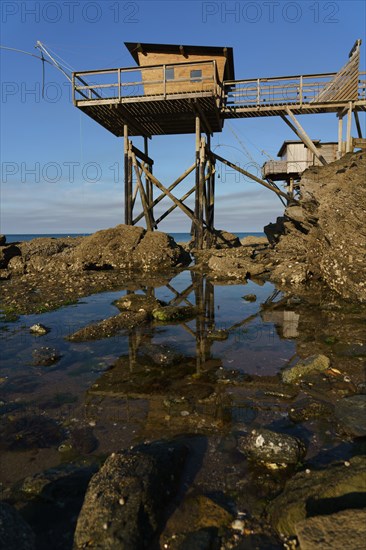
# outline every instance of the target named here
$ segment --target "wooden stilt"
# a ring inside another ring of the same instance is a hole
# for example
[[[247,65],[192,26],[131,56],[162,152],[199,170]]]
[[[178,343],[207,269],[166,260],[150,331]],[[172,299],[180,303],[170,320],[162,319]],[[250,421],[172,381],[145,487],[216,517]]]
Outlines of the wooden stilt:
[[[142,166],[143,171],[149,176],[153,184],[176,204],[192,221],[197,227],[198,223],[193,211],[190,208],[183,204],[183,202],[175,197],[158,179],[149,172],[145,166]]]
[[[196,165],[195,180],[196,189],[195,198],[195,217],[198,218],[199,204],[199,188],[200,168],[199,163],[200,149],[201,131],[201,127],[200,120],[199,116],[195,116],[195,131],[196,129],[195,136],[195,167]],[[192,225],[191,233],[194,237],[196,244],[197,244],[197,225]]]
[[[338,142],[337,159],[341,158],[343,153],[342,154],[343,149],[342,145],[343,139],[343,113],[339,112],[337,116],[338,116]]]
[[[359,139],[362,139],[362,131],[358,115],[358,113],[355,109],[354,112],[354,116],[357,130]]]
[[[287,200],[289,198],[288,195],[277,188],[264,181],[233,163],[216,154],[217,153],[212,153],[213,157],[217,160],[223,163],[244,175],[255,181],[261,185],[274,192],[278,195],[281,196]]]
[[[205,142],[204,138],[201,138],[200,150],[199,159],[199,171],[198,194],[197,229],[196,236],[196,248],[200,250],[203,248],[203,227],[204,219],[203,215],[204,207],[204,195],[205,173],[206,158],[205,155]]]
[[[327,165],[327,163],[323,156],[321,155],[310,138],[289,108],[285,108],[288,115],[292,120],[294,124],[293,124],[287,119],[285,115],[281,115],[281,117],[286,123],[295,133],[303,142],[314,154],[320,161],[323,165]]]
[[[145,182],[146,194],[149,208],[150,207],[151,207],[153,200],[153,186],[148,177],[145,177]],[[145,135],[144,140],[144,153],[148,158],[148,139]],[[152,165],[148,163],[148,168],[151,173],[152,171]]]
[[[131,225],[132,223],[132,179],[130,176],[131,170],[130,170],[129,147],[128,131],[128,127],[125,123],[124,128],[124,175],[125,197],[125,225]]]
[[[195,164],[194,164],[189,168],[167,188],[169,190],[167,191],[171,191],[182,181],[195,169]],[[148,208],[154,207],[162,200],[166,197],[165,193],[163,193],[157,197],[152,203],[152,206]],[[144,215],[145,214],[141,213],[132,221],[135,225]],[[150,173],[152,174],[151,170]],[[158,223],[157,221],[156,224]]]
[[[352,115],[353,107],[352,102],[349,102],[349,104],[347,116],[347,130],[346,147],[346,151],[347,153],[352,151],[352,140],[351,136],[352,120]]]
[[[144,187],[140,175],[139,168],[137,162],[136,157],[134,153],[132,153],[132,160],[136,175],[137,180],[137,184],[139,188],[141,201],[143,208],[145,216],[146,224],[148,230],[151,231],[153,230],[152,212],[148,207],[148,202]]]

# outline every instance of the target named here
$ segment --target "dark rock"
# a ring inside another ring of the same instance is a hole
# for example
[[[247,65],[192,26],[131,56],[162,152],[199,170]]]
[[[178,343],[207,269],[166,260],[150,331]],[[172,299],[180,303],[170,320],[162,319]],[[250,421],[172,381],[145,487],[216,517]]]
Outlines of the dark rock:
[[[288,383],[295,383],[307,376],[311,374],[323,372],[328,369],[330,365],[330,361],[328,357],[320,354],[321,355],[313,355],[305,359],[301,359],[294,366],[284,370],[281,373],[283,382]]]
[[[295,437],[284,434],[271,431],[271,430],[261,428],[252,431],[252,433],[246,436],[239,436],[238,441],[238,446],[239,450],[248,456],[252,460],[266,464],[296,464],[303,459],[306,453],[306,446],[302,441]]]
[[[298,473],[287,482],[284,492],[272,501],[268,510],[273,526],[278,533],[292,536],[296,534],[296,524],[310,517],[321,515],[326,515],[349,509],[366,507],[366,495],[365,479],[366,471],[366,457],[358,456],[351,459],[349,463],[330,466],[323,470],[309,470]]]
[[[328,515],[311,517],[297,523],[295,527],[296,533],[300,544],[301,550],[330,550],[341,550],[345,549],[350,550],[360,550],[365,547],[366,535],[366,509],[360,510],[354,509],[352,510],[346,510],[333,514]]]
[[[50,418],[42,416],[23,416],[14,420],[10,420],[6,418],[1,418],[0,429],[0,449],[12,451],[21,451],[30,449],[45,448],[49,448],[58,445],[62,440],[64,436],[63,431],[55,421]]]
[[[31,365],[38,366],[50,366],[54,364],[60,360],[62,356],[55,348],[49,347],[39,347],[41,348],[34,349],[32,353],[33,360]]]
[[[139,351],[142,355],[150,359],[154,364],[164,366],[169,366],[177,363],[182,360],[182,355],[176,352],[172,349],[165,345],[155,344],[145,344],[139,347]]]
[[[111,549],[135,550],[152,547],[152,542],[162,522],[165,507],[177,490],[179,480],[185,459],[186,451],[185,447],[167,442],[158,442],[111,455],[97,474],[90,481],[82,509],[79,516],[75,533],[74,549],[84,548],[93,541],[93,549]]]
[[[286,219],[285,217],[277,217],[277,219],[275,223],[271,223],[265,226],[264,229],[264,233],[265,233],[268,240],[271,245],[275,245],[279,240],[281,236],[285,234],[285,230],[284,223]]]
[[[72,430],[71,435],[71,441],[73,449],[77,451],[82,454],[88,454],[92,452],[97,449],[99,444],[98,440],[95,436],[91,427],[83,427],[81,428],[77,428]]]
[[[342,428],[349,434],[355,437],[366,437],[366,394],[360,394],[344,398],[338,401],[335,406],[335,414]]]
[[[306,397],[297,402],[293,405],[289,411],[289,417],[292,422],[298,423],[305,422],[312,419],[319,418],[327,418],[331,417],[334,413],[334,407],[332,404],[312,399],[313,398]]]
[[[12,491],[11,499],[21,505],[25,517],[37,535],[36,544],[37,549],[63,550],[72,548],[75,528],[77,520],[90,479],[97,470],[96,466],[79,467],[71,464],[64,464],[27,477],[14,487]]]
[[[241,247],[241,243],[239,237],[227,231],[223,230],[215,230],[214,234],[211,234],[207,231],[204,232],[204,242],[207,248],[212,248],[221,249]]]
[[[76,342],[80,342],[113,337],[123,330],[127,329],[131,329],[144,323],[147,319],[147,315],[146,311],[132,312],[127,311],[115,316],[114,316],[99,322],[90,324],[67,337],[68,340]]]
[[[0,249],[0,269],[5,269],[8,265],[9,261],[14,257],[16,256],[20,256],[21,252],[18,246],[11,244],[12,245],[5,246],[1,246]]]
[[[35,535],[31,528],[24,520],[17,510],[4,502],[0,502],[0,546],[1,550],[35,550]]]
[[[217,542],[217,532],[219,528],[225,527],[229,527],[233,519],[232,514],[208,497],[201,494],[188,494],[180,505],[170,517],[160,538],[161,549],[166,547],[179,550],[185,548],[196,548],[193,544],[198,542],[197,548],[210,548],[207,544]],[[178,541],[176,538],[178,534]]]
[[[0,234],[0,246],[5,246],[6,244],[6,236],[2,234]]]

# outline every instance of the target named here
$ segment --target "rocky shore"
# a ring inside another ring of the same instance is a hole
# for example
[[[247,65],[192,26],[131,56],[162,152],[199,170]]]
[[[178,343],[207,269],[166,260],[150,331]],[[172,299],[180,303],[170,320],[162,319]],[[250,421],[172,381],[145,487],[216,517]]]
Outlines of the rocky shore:
[[[8,550],[122,549],[220,550],[333,549],[359,550],[364,547],[366,518],[366,387],[365,372],[366,232],[364,226],[366,208],[365,153],[355,153],[327,166],[307,170],[300,183],[300,202],[287,206],[283,218],[265,229],[269,239],[252,237],[240,241],[228,232],[217,232],[213,248],[195,252],[191,245],[178,245],[169,235],[121,225],[83,238],[47,239],[10,244],[0,235],[0,267],[3,319],[9,322],[18,315],[49,311],[93,293],[116,289],[135,290],[167,284],[173,274],[186,268],[218,285],[274,282],[282,292],[278,300],[260,304],[249,319],[260,317],[264,323],[273,323],[281,337],[296,339],[296,355],[275,375],[249,374],[243,370],[227,369],[213,356],[198,369],[194,358],[177,353],[169,340],[163,345],[150,342],[149,327],[154,326],[164,335],[164,327],[208,314],[204,305],[170,305],[152,296],[128,293],[114,302],[118,315],[88,324],[64,338],[74,346],[73,353],[91,341],[130,334],[130,355],[121,355],[87,388],[88,405],[97,399],[93,419],[52,419],[38,412],[26,416],[16,403],[0,405],[0,450],[9,458],[13,452],[33,452],[32,460],[37,461],[37,451],[54,446],[63,457],[58,466],[27,475],[3,490],[0,502],[0,543]],[[138,443],[124,444],[122,429],[114,440],[96,426],[98,421],[113,422],[101,405],[102,400],[116,399],[121,410],[128,406],[127,423],[139,422],[142,438]],[[33,368],[48,369],[62,357],[55,349],[45,346],[35,349]],[[213,327],[208,337],[215,342],[226,341],[230,331]],[[34,325],[32,338],[46,338],[47,327]],[[242,297],[247,304],[256,304],[257,296],[251,292]],[[104,437],[103,453],[97,449]],[[141,421],[146,402],[149,410]]]

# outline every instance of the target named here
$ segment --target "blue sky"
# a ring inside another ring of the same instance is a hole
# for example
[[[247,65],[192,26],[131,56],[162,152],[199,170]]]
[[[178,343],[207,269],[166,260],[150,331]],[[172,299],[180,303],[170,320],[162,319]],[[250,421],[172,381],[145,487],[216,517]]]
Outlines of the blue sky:
[[[361,1],[290,1],[274,0],[230,2],[172,1],[39,1],[17,2],[4,0],[1,4],[1,45],[36,53],[35,44],[38,39],[76,70],[134,66],[134,62],[124,45],[124,41],[229,46],[233,47],[236,78],[248,78],[338,71],[347,60],[349,51],[357,38],[362,38],[361,65],[365,71],[365,3]],[[1,50],[1,154],[2,170],[0,200],[0,233],[28,233],[89,232],[123,223],[123,140],[112,135],[72,105],[69,85],[61,73],[49,65],[45,67],[45,97],[42,98],[42,65],[37,59],[18,53]],[[261,231],[264,225],[283,212],[282,206],[276,195],[222,167],[221,177],[217,181],[216,227],[236,231]],[[268,118],[236,120],[225,124],[224,131],[213,136],[212,149],[256,173],[269,156],[275,157],[283,141],[294,137],[289,128],[277,116]],[[194,136],[158,136],[149,141],[150,154],[155,160],[154,173],[167,186],[194,161]],[[299,120],[313,139],[337,140],[337,119],[335,114],[300,116]],[[177,210],[159,228],[168,231],[188,231],[190,225],[187,218]],[[176,189],[181,196],[193,183],[193,177]],[[158,212],[171,205],[168,199]],[[360,118],[365,132],[365,115]],[[142,147],[140,138],[136,138],[136,145]],[[244,151],[233,130],[245,147]]]

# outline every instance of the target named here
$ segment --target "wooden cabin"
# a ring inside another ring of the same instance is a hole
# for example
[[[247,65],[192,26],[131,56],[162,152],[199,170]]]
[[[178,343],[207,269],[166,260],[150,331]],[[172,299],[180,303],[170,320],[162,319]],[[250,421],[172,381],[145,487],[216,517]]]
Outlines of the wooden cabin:
[[[264,164],[262,168],[262,177],[269,178],[274,181],[288,181],[289,179],[298,180],[303,172],[311,166],[318,166],[322,165],[320,161],[311,150],[307,148],[305,144],[300,140],[290,140],[283,143],[277,155],[281,159],[278,161],[269,161]],[[320,140],[314,140],[313,143],[328,164],[337,160],[338,143],[334,142],[327,142],[321,143]]]
[[[150,96],[155,95],[177,94],[190,92],[211,91],[215,93],[224,80],[234,80],[234,71],[233,52],[232,48],[224,47],[178,45],[129,43],[124,43],[141,69],[141,75],[144,88],[144,95]]]

